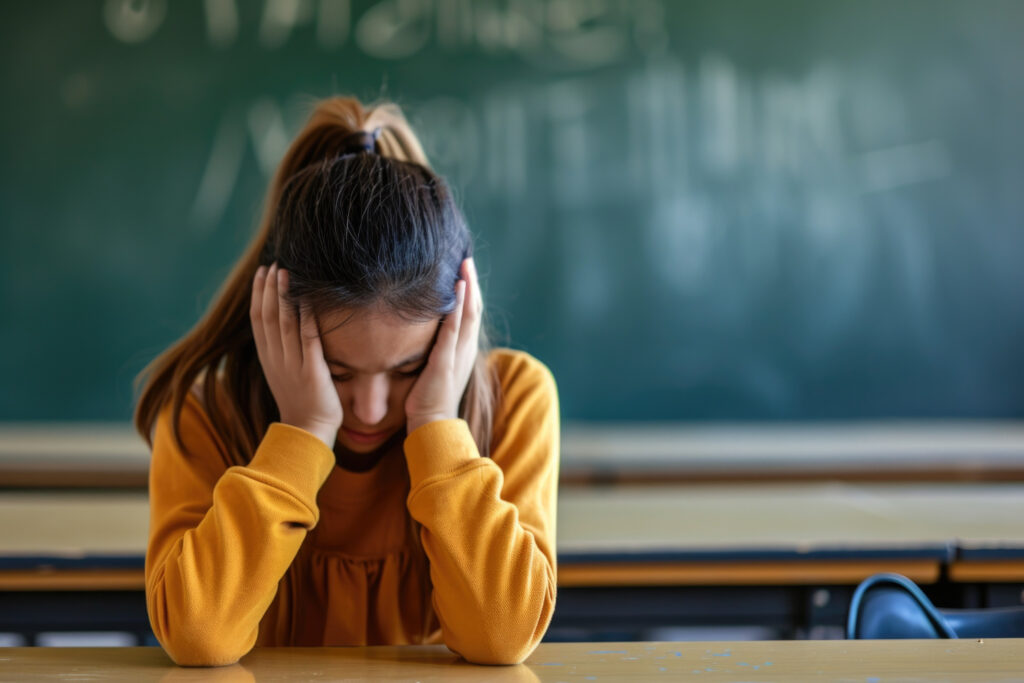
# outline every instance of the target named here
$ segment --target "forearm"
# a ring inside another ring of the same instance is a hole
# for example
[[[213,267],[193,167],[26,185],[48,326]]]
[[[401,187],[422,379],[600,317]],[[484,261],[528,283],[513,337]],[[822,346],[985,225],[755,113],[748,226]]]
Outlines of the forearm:
[[[310,457],[309,441],[317,438],[281,425],[272,428],[248,466],[228,468],[213,489],[212,504],[196,524],[188,518],[187,504],[167,511],[152,532],[147,560],[147,603],[154,634],[178,664],[214,665],[231,663],[249,651],[255,642],[260,621],[276,594],[278,583],[293,560],[306,535],[319,519],[314,497],[327,472],[321,453]],[[159,493],[160,508],[169,507],[166,493]]]
[[[556,591],[555,567],[536,542],[533,534],[522,527],[516,506],[499,499],[500,472],[487,472],[493,464],[484,460],[481,465],[456,474],[472,486],[481,486],[478,495],[455,500],[439,491],[425,491],[410,500],[410,509],[423,526],[422,540],[429,559],[435,606],[447,646],[470,661],[485,664],[509,664],[521,662],[539,643],[553,615]],[[450,480],[436,484],[442,487],[458,484]]]
[[[468,660],[480,663],[515,663],[526,657],[541,639],[552,616],[556,591],[553,541],[556,470],[538,471],[538,479],[521,500],[525,513],[515,504],[502,498],[503,472],[493,460],[480,458],[463,420],[453,420],[423,427],[409,436],[406,446],[412,486],[408,500],[409,513],[423,526],[422,541],[430,562],[435,606],[447,645]]]

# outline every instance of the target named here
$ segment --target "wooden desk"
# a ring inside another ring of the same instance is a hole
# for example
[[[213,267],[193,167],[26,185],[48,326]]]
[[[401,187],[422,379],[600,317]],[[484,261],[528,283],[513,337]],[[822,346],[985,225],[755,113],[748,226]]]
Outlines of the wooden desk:
[[[1024,547],[1018,544],[995,540],[985,541],[964,542],[958,549],[957,558],[950,567],[949,571],[951,579],[962,582],[1003,582],[1024,583]],[[1024,519],[1018,519],[1019,523],[1024,527]],[[1024,602],[1024,593],[1021,600]]]
[[[896,571],[924,584],[936,581],[942,566],[952,562],[954,580],[1024,580],[1024,485],[990,485],[802,484],[798,485],[563,487],[559,498],[559,586],[854,584],[877,571]],[[62,589],[140,589],[148,522],[147,496],[140,492],[46,492],[11,491],[0,493],[0,584],[1,590]]]
[[[556,617],[572,627],[596,623],[654,623],[653,611],[672,609],[657,616],[661,624],[702,623],[707,620],[799,625],[818,612],[833,626],[842,622],[844,606],[855,583],[880,570],[899,572],[925,585],[937,582],[945,567],[952,567],[951,577],[958,581],[988,581],[965,572],[959,548],[974,545],[1011,551],[1024,545],[1024,485],[902,484],[801,484],[596,487],[562,487],[559,506],[559,609]],[[82,605],[91,599],[83,594],[92,591],[97,605],[115,592],[141,593],[148,521],[147,497],[143,492],[47,492],[9,491],[0,493],[0,591],[10,593],[77,591]]]
[[[868,576],[882,571],[900,573],[924,585],[935,584],[934,596],[946,607],[992,605],[987,593],[942,581],[944,570],[956,559],[960,544],[989,541],[1006,548],[1024,547],[1024,488],[1018,485],[882,484],[834,484],[642,486],[562,489],[559,524],[559,607],[556,614],[559,629],[586,628],[595,623],[610,629],[616,624],[641,630],[670,625],[749,624],[762,629],[758,637],[801,636],[839,637],[854,586]]]
[[[659,483],[801,481],[1024,481],[1024,421],[928,420],[923,421],[780,424],[663,424],[567,423],[562,426],[562,483],[633,482]],[[146,488],[149,462],[148,449],[129,423],[20,423],[0,422],[0,483],[7,487],[63,487]]]
[[[962,539],[999,538],[1008,544],[1024,546],[1024,527],[1014,521],[1024,518],[1024,485],[874,484],[810,484],[566,487],[560,493],[559,528],[559,585],[739,585],[854,584],[877,571],[896,571],[924,584],[937,581],[942,567],[954,559],[957,545]]]
[[[175,667],[160,649],[14,648],[0,650],[0,680],[17,682],[84,680],[139,683],[160,682],[270,683],[314,680],[485,681],[500,683],[541,683],[551,681],[781,681],[864,681],[876,683],[897,678],[901,681],[1021,681],[1024,640],[936,641],[790,641],[687,643],[658,642],[542,644],[524,664],[507,667],[482,667],[464,662],[442,646],[343,648],[258,648],[233,666],[205,669]]]
[[[1013,553],[1024,559],[1024,485],[904,484],[827,484],[565,487],[560,491],[558,541],[561,585],[700,585],[710,583],[854,583],[879,568],[902,572],[923,583],[935,581],[941,565],[957,560],[958,548],[977,548],[971,558],[983,559],[979,553]],[[12,587],[12,573],[44,568],[56,588],[62,571],[115,569],[127,588],[134,588],[125,570],[140,569],[146,546],[148,522],[147,496],[140,492],[54,492],[0,491],[0,587]]]

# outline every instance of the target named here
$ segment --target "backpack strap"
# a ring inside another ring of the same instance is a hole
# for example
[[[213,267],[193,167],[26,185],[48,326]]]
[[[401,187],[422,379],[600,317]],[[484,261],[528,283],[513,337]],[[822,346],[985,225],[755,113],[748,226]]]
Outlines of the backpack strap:
[[[857,588],[851,600],[847,623],[847,639],[880,638],[958,638],[957,633],[917,585],[909,579],[901,575],[892,573],[880,573],[865,579]]]

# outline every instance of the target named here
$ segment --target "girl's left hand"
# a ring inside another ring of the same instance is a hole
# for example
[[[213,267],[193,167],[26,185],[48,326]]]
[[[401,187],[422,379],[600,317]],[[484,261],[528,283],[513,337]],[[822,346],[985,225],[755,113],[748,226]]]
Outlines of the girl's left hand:
[[[428,422],[458,417],[459,404],[473,370],[478,351],[479,335],[483,306],[475,266],[471,257],[461,263],[460,273],[462,278],[456,284],[456,307],[444,320],[426,365],[407,397],[405,403],[408,433]]]

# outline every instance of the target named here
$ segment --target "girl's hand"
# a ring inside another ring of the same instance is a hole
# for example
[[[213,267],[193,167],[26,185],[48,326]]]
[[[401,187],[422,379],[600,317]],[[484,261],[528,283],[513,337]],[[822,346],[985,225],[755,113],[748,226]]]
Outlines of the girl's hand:
[[[324,358],[316,322],[312,315],[301,315],[283,298],[288,286],[288,272],[278,268],[276,263],[269,267],[259,266],[254,278],[250,314],[256,348],[263,371],[278,407],[281,422],[303,429],[317,436],[332,449],[343,418],[342,407]]]
[[[474,261],[470,258],[463,261],[460,270],[462,277],[456,284],[456,306],[452,313],[447,316],[442,325],[426,366],[406,398],[405,407],[407,419],[407,429],[410,434],[416,427],[433,421],[458,417],[458,407],[472,373],[478,351],[479,335],[483,304],[479,289]]]

